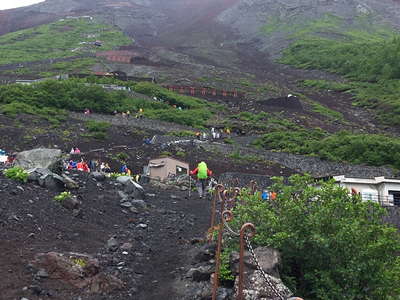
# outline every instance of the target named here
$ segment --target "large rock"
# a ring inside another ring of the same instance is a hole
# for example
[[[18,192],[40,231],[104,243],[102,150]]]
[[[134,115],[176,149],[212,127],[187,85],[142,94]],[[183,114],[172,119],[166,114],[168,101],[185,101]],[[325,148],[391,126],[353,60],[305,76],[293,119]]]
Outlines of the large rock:
[[[279,273],[278,269],[281,259],[279,251],[275,249],[267,247],[259,247],[254,250],[255,255],[259,262],[261,268],[267,273],[275,277],[279,278]],[[232,252],[230,258],[230,267],[232,271],[235,275],[239,273],[239,252]],[[245,251],[244,262],[245,262],[245,266],[251,270],[256,270],[257,266],[250,255],[249,251]]]
[[[112,292],[112,291],[123,287],[123,282],[117,278],[111,275],[99,272],[99,262],[95,259],[89,256],[80,256],[81,261],[85,261],[84,266],[76,263],[73,258],[66,255],[54,252],[47,253],[40,253],[36,255],[34,261],[32,262],[35,267],[43,269],[47,273],[49,278],[59,280],[78,288],[85,289],[89,292],[99,294]]]
[[[133,198],[138,199],[144,199],[145,197],[145,193],[143,187],[137,183],[129,176],[121,176],[117,177],[116,181],[124,186],[124,192],[126,193]]]
[[[58,172],[62,166],[62,152],[58,149],[53,149],[40,148],[31,150],[27,151],[24,151],[17,154],[15,162],[15,165],[20,167],[26,170],[37,168],[41,168],[48,169],[54,172]]]
[[[78,183],[66,175],[64,174],[62,174],[62,177],[66,188],[69,189],[79,189],[79,187],[80,187]]]
[[[276,295],[275,291],[285,299],[287,299],[294,294],[283,284],[281,280],[272,276],[267,275],[269,281],[271,285],[267,284],[260,271],[255,271],[247,276],[246,275],[244,294],[244,300],[261,300],[259,299],[268,300],[276,300],[281,298]],[[238,277],[236,277],[235,286],[236,294],[238,289]]]
[[[40,186],[50,189],[59,191],[64,190],[65,187],[64,178],[52,172],[48,169],[44,168],[35,168],[27,171],[29,175],[28,176],[28,180],[37,182]]]

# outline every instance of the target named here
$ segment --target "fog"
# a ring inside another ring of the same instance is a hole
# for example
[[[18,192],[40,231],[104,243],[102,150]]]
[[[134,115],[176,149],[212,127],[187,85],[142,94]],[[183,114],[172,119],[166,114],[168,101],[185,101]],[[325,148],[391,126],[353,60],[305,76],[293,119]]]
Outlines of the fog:
[[[0,3],[0,10],[2,10],[20,7],[26,6],[43,2],[46,0],[1,0]]]

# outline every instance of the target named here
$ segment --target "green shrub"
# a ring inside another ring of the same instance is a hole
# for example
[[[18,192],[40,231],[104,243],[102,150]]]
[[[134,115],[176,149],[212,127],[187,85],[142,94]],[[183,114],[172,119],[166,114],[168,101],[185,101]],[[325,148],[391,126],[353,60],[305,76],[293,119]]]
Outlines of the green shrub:
[[[400,236],[397,230],[383,223],[382,219],[386,212],[379,204],[370,201],[366,203],[359,198],[349,195],[348,191],[332,182],[320,182],[316,187],[314,179],[308,176],[295,175],[290,178],[290,185],[285,185],[282,178],[275,178],[270,190],[278,193],[275,201],[262,201],[258,194],[252,195],[244,191],[240,195],[237,207],[233,210],[234,218],[231,224],[234,230],[239,230],[242,224],[250,222],[256,226],[256,234],[252,241],[254,247],[261,246],[273,247],[280,251],[282,259],[281,275],[284,282],[296,294],[311,300],[348,300],[375,299],[379,300],[396,299],[400,293],[400,289],[397,283],[400,277],[400,260],[398,254],[400,250]],[[236,239],[230,241],[228,247],[237,247]]]
[[[63,191],[65,192],[62,192],[54,197],[54,200],[57,202],[61,203],[65,201],[67,199],[73,198],[72,197],[72,196],[71,192],[67,191]]]
[[[25,183],[27,182],[29,174],[28,176],[28,174],[25,170],[19,167],[12,167],[12,168],[4,170],[4,175],[8,178]]]
[[[85,124],[90,133],[91,132],[106,132],[111,126],[111,124],[106,122],[100,122],[92,120],[88,121],[87,120],[86,124]]]
[[[112,172],[114,173],[110,173],[110,177],[111,179],[115,179],[122,176],[129,176],[125,173]]]
[[[344,161],[359,164],[365,163],[369,165],[378,166],[388,165],[400,169],[400,138],[389,137],[384,135],[362,134],[352,134],[345,131],[330,135],[320,130],[300,130],[302,131],[286,132],[279,131],[266,134],[261,138],[255,141],[254,145],[268,149],[277,150],[299,154],[312,155],[334,161]]]

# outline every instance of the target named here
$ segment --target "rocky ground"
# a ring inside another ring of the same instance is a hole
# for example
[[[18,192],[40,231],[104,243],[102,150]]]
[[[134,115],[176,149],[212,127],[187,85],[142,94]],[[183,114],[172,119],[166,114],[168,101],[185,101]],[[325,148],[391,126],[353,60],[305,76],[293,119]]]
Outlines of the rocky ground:
[[[186,268],[186,252],[191,246],[191,240],[196,237],[203,237],[208,227],[210,204],[208,200],[201,200],[194,197],[188,198],[188,191],[183,192],[174,188],[145,185],[145,206],[138,205],[136,210],[122,207],[118,192],[122,187],[112,180],[100,181],[77,173],[74,177],[82,187],[74,193],[82,203],[78,214],[64,207],[52,199],[56,193],[32,184],[19,185],[1,176],[0,181],[1,196],[0,206],[1,226],[0,237],[2,241],[0,246],[1,282],[2,299],[74,299],[157,299],[162,296],[168,299],[179,299],[177,292],[171,283],[184,272],[180,268]],[[123,288],[105,295],[86,293],[75,287],[68,280],[68,276],[55,279],[50,268],[44,271],[33,263],[35,255],[52,251],[68,255],[72,252],[91,256],[99,261],[100,272],[114,276],[123,282]]]

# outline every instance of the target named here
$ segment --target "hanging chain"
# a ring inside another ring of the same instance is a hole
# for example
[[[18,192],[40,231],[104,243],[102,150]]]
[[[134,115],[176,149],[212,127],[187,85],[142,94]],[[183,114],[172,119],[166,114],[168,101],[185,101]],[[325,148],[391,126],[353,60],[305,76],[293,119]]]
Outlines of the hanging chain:
[[[227,221],[224,218],[222,219],[224,223],[224,228],[227,229],[228,233],[232,234],[231,235],[239,237],[240,235],[240,233],[234,231],[229,225]]]
[[[257,258],[254,252],[254,250],[247,235],[245,233],[244,237],[248,248],[251,254],[253,260],[256,265],[257,269],[261,274],[263,278],[268,285],[276,296],[281,300],[285,300],[287,298],[283,296],[282,296],[280,292],[276,289],[275,285],[264,271],[261,267]]]

